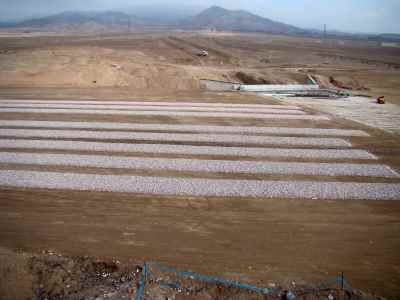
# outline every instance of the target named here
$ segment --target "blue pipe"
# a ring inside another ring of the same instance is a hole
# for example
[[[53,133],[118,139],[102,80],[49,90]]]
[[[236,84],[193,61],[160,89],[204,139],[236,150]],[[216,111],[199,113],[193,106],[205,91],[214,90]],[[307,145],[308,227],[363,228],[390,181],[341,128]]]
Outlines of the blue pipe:
[[[139,288],[136,293],[135,300],[141,300],[142,297],[144,293],[144,291],[147,275],[148,277],[148,265],[145,261],[143,269],[141,276],[141,279]]]
[[[222,279],[210,276],[202,275],[193,272],[189,272],[185,271],[185,272],[178,271],[172,268],[167,267],[157,264],[156,266],[160,271],[174,274],[180,278],[188,278],[205,282],[234,287],[242,289],[246,289],[257,293],[264,294],[270,294],[274,291],[268,288],[260,288],[252,285],[246,284],[241,283],[237,281],[229,280]]]

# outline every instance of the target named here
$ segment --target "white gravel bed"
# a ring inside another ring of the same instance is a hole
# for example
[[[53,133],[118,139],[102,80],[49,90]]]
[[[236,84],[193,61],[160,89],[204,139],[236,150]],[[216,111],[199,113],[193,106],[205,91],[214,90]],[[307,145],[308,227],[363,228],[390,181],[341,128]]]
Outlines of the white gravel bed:
[[[97,191],[120,192],[161,195],[236,197],[275,198],[331,199],[336,200],[348,200],[352,199],[367,200],[400,200],[400,184],[378,183],[327,182],[299,181],[267,181],[245,180],[208,179],[154,177],[103,175],[65,173],[47,172],[20,171],[0,170],[0,186],[27,188],[40,188]]]
[[[110,115],[121,115],[144,116],[158,116],[181,117],[194,117],[237,118],[260,119],[276,119],[299,120],[313,120],[317,121],[322,120],[331,120],[328,117],[320,115],[307,115],[285,114],[273,114],[251,113],[235,113],[213,112],[165,111],[154,111],[150,110],[146,111],[135,111],[123,110],[103,109],[105,110],[97,109],[61,109],[17,108],[0,108],[0,113],[34,113],[57,114],[87,114]]]
[[[67,166],[84,167],[113,168],[144,170],[179,171],[221,173],[273,174],[288,174],[322,176],[359,176],[382,177],[399,177],[399,174],[387,166],[375,164],[328,163],[314,163],[251,161],[212,160],[194,159],[178,159],[160,158],[130,157],[95,155],[60,154],[30,153],[16,153],[0,152],[0,163]]]
[[[230,147],[208,146],[174,145],[158,144],[138,144],[116,143],[87,142],[77,141],[43,140],[34,140],[0,139],[0,148],[37,149],[52,150],[73,150],[113,152],[131,152],[157,154],[172,154],[195,155],[212,155],[235,156],[260,157],[304,158],[324,159],[326,160],[333,159],[357,159],[378,160],[376,156],[364,150],[350,149],[307,149],[273,148]]]
[[[273,96],[284,102],[290,104],[297,104],[304,105],[311,108],[354,121],[368,126],[373,128],[377,128],[391,133],[400,134],[400,106],[390,101],[384,105],[377,105],[375,99],[364,97],[351,97],[332,100],[300,97]]]
[[[219,134],[205,134],[163,133],[141,132],[121,132],[115,131],[111,132],[78,130],[55,130],[25,129],[0,129],[0,136],[15,137],[59,138],[64,139],[76,138],[85,139],[120,140],[142,140],[153,141],[176,142],[200,142],[240,144],[275,145],[296,145],[311,146],[334,147],[351,147],[350,143],[342,139],[334,138],[291,137],[262,136]]]
[[[123,110],[146,111],[152,110],[153,111],[188,111],[211,112],[248,113],[252,113],[283,114],[300,114],[302,115],[306,113],[301,110],[276,109],[256,108],[238,108],[216,107],[191,107],[169,106],[143,106],[135,105],[137,106],[129,105],[88,105],[66,104],[6,104],[0,103],[0,108],[50,108],[59,109],[63,108],[75,110],[76,109],[103,109]]]
[[[307,135],[340,136],[347,136],[368,137],[369,134],[361,130],[337,129],[309,128],[272,127],[237,126],[219,126],[178,124],[174,125],[170,124],[153,124],[131,123],[99,122],[71,122],[49,121],[36,121],[14,120],[0,120],[0,126],[17,127],[63,128],[92,129],[107,129],[116,130],[120,129],[133,130],[151,130],[155,131],[160,130],[167,131],[183,131],[206,132],[224,133],[247,134],[284,134]]]
[[[234,104],[230,103],[194,102],[171,102],[149,101],[104,101],[90,100],[92,101],[82,100],[69,101],[61,100],[1,100],[0,98],[0,103],[11,104],[18,103],[25,104],[23,103],[40,104],[46,103],[51,104],[75,104],[79,105],[86,104],[91,105],[95,104],[106,105],[151,105],[163,106],[196,107],[214,107],[237,108],[250,108],[273,109],[292,109],[296,110],[301,108],[297,106],[285,105],[275,105],[253,104]]]

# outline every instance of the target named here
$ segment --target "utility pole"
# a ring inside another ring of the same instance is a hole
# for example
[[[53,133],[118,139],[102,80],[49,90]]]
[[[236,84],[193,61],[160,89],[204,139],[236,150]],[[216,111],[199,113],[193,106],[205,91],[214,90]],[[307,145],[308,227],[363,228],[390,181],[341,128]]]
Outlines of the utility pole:
[[[327,36],[327,26],[328,25],[324,24],[324,31],[323,36],[324,42],[326,40]]]

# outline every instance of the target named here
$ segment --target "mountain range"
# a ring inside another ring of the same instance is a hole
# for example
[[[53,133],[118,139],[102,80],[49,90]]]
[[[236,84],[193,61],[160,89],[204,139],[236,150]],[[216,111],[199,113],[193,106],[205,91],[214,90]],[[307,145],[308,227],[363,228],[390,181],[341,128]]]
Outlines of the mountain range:
[[[259,32],[289,34],[295,34],[305,32],[301,28],[278,22],[241,10],[228,10],[218,6],[214,6],[192,16],[181,14],[174,16],[172,12],[167,13],[159,11],[153,10],[149,13],[145,11],[139,11],[139,16],[135,14],[135,11],[123,12],[112,11],[100,12],[65,12],[45,17],[26,20],[21,22],[3,24],[4,27],[22,28],[32,30],[49,30],[53,31],[62,30],[68,30],[75,31],[90,28],[94,29],[125,30],[132,29],[132,30],[145,28],[149,29],[162,26],[168,29],[197,30],[202,30],[211,29],[219,31],[250,32]]]
[[[290,35],[301,36],[316,36],[321,37],[324,33],[319,30],[314,30],[304,29],[256,15],[243,10],[230,10],[217,6],[213,6],[202,11],[198,8],[192,8],[182,7],[180,11],[172,7],[168,7],[164,8],[155,6],[139,7],[124,10],[124,12],[116,11],[92,12],[65,12],[45,17],[30,19],[18,22],[14,22],[0,23],[0,28],[11,28],[19,30],[38,31],[71,31],[75,32],[94,31],[132,31],[157,29],[176,30],[206,30],[236,32],[255,32]],[[396,34],[366,35],[368,34],[354,34],[335,32],[328,32],[333,37],[363,39],[382,41],[400,42],[400,35]]]

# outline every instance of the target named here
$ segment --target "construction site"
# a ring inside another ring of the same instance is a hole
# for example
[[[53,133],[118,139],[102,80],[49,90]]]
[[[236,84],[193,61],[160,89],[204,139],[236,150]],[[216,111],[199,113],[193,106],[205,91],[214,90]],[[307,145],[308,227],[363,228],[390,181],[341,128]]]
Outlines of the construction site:
[[[331,40],[254,33],[210,32],[176,32],[140,32],[132,34],[71,35],[55,33],[0,32],[0,299],[391,299],[400,298],[400,48],[380,46],[369,42]]]

